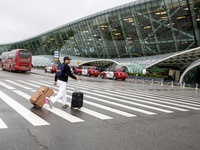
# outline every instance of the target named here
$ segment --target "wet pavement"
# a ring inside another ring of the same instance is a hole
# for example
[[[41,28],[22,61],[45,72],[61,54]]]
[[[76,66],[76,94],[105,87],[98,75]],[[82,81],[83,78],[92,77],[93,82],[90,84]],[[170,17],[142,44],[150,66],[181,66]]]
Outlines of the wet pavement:
[[[53,109],[48,108],[50,107],[46,103],[42,109],[38,109],[33,107],[29,100],[30,96],[42,85],[51,87],[54,81],[55,73],[46,73],[42,70],[34,70],[33,68],[31,72],[23,73],[17,73],[0,70],[0,136],[0,150],[25,150],[27,149],[32,150],[47,149],[52,150],[59,149],[82,150],[119,150],[124,149],[131,150],[136,149],[147,150],[152,149],[161,150],[182,149],[180,150],[199,149],[200,131],[199,125],[200,109],[199,91],[191,88],[186,88],[156,84],[137,82],[130,80],[125,81],[82,76],[76,76],[81,79],[80,82],[70,79],[66,87],[68,102],[70,106],[71,95],[75,89],[84,93],[84,106],[80,109],[71,110],[70,107],[66,108],[62,108],[62,99],[53,104]],[[58,92],[58,86],[54,90],[54,97]]]

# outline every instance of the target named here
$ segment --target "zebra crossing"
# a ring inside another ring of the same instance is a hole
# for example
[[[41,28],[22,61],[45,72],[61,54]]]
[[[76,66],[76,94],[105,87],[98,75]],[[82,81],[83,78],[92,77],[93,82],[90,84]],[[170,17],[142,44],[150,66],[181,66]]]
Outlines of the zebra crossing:
[[[102,120],[111,120],[123,118],[130,118],[146,116],[153,116],[158,115],[164,113],[168,114],[172,114],[177,112],[200,111],[200,103],[198,98],[191,97],[187,97],[179,96],[180,97],[172,96],[162,95],[156,92],[155,94],[145,91],[145,94],[141,91],[131,90],[122,90],[114,89],[110,86],[101,84],[95,85],[94,83],[84,82],[80,82],[70,81],[66,88],[67,93],[68,103],[70,106],[71,97],[71,93],[77,90],[76,87],[80,91],[84,93],[84,106],[80,109],[74,110],[77,112],[81,112],[81,114],[85,114],[91,118]],[[53,82],[49,80],[24,80],[26,81],[18,80],[15,81],[6,79],[5,80],[1,79],[0,84],[0,102],[3,102],[14,110],[23,117],[27,121],[34,126],[47,126],[51,124],[51,121],[47,121],[30,110],[33,104],[30,104],[30,107],[24,106],[22,103],[29,100],[33,92],[34,92],[42,85],[50,87],[52,86]],[[61,99],[53,105],[53,109],[50,109],[49,105],[45,104],[42,109],[44,109],[50,113],[65,120],[70,123],[77,123],[86,122],[87,120],[77,113],[75,116],[72,111],[67,111],[61,108],[62,102]],[[6,91],[1,89],[8,89],[9,92],[12,92],[16,95],[20,97],[21,103],[17,102],[16,98],[10,96]],[[6,129],[9,127],[4,120],[0,117],[0,129]],[[54,96],[58,93],[58,87],[54,87]]]

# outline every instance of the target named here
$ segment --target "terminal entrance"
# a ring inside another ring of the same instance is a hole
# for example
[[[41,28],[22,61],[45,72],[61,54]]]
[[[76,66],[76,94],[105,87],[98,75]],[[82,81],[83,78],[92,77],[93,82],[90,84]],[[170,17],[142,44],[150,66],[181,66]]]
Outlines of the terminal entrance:
[[[95,60],[87,62],[80,64],[80,67],[85,66],[96,66],[101,74],[102,71],[105,71],[106,68],[110,66],[115,67],[118,63],[115,61],[106,59],[102,59],[100,60]]]

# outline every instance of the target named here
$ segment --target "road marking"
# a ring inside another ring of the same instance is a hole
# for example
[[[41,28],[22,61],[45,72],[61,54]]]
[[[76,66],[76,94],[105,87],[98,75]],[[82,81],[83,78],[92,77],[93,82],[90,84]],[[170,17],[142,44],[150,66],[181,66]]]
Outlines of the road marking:
[[[102,120],[113,119],[113,118],[108,116],[94,111],[83,107],[80,109],[76,109],[82,112],[86,113],[97,118],[101,119]],[[62,105],[62,101],[60,98],[57,102],[61,103]],[[66,103],[69,105],[70,107],[70,103]]]
[[[63,111],[53,106],[53,108],[51,109],[48,104],[46,104],[42,107],[53,113],[59,116],[68,121],[72,123],[83,122],[85,121],[81,119],[65,112],[66,111]]]
[[[182,111],[189,111],[189,110],[176,107],[166,105],[157,103],[151,102],[144,100],[136,99],[128,97],[121,97],[124,99],[128,99],[134,101],[142,102],[155,105],[163,107],[177,110]],[[86,93],[93,94],[94,96],[95,93],[94,92],[98,92],[99,91],[95,91],[94,90],[93,93],[82,90],[83,91]],[[100,95],[98,94],[95,95],[101,96],[106,93],[104,91],[104,93]],[[69,84],[67,88],[71,89],[73,89],[73,87],[70,88],[70,86]],[[130,103],[132,102],[126,101],[124,102],[129,103]],[[107,93],[109,92],[111,91],[107,91]],[[113,100],[115,100],[114,97]],[[116,95],[119,96],[121,95]],[[67,91],[69,91],[68,89]],[[148,100],[150,100],[149,98]]]
[[[185,106],[190,104],[187,103],[183,103],[187,105],[183,105],[175,103],[174,103],[163,101],[152,99],[154,97],[148,98],[145,97],[132,95],[133,97],[133,98],[129,97],[123,97],[126,96],[125,94],[121,93],[119,93],[121,94],[116,96],[119,97],[132,100],[133,102],[133,100],[135,101],[148,103],[150,104],[148,101],[152,101],[157,102],[168,104],[177,106],[182,107],[188,108],[196,110],[200,110],[200,108],[188,106]],[[118,94],[115,92],[111,91],[107,91],[107,93],[100,91],[95,91],[95,92],[104,94],[108,95],[112,95],[112,93]],[[116,98],[111,97],[103,95],[99,95],[102,97],[105,97],[115,100]],[[144,101],[139,99],[143,99],[149,100],[147,101]],[[190,111],[188,110],[182,109],[181,111]],[[134,98],[134,97],[139,98],[137,99]],[[155,104],[156,103],[151,103],[151,104]],[[66,88],[70,88],[69,86]],[[120,95],[124,95],[124,96],[120,96]],[[94,92],[93,95],[95,95]],[[86,92],[88,91],[83,91]],[[180,110],[179,107],[178,109]],[[130,103],[129,101],[128,103]],[[196,104],[195,106],[197,106]],[[144,107],[143,105],[142,107]],[[174,108],[176,108],[175,106]]]
[[[65,112],[55,107],[52,108],[54,109],[49,108],[49,105],[48,104],[44,104],[43,108],[44,108],[53,113],[59,116],[60,117],[64,118],[64,119],[69,121],[70,122],[74,123],[75,122],[84,122],[84,120],[80,119],[79,118]],[[29,100],[31,96],[21,91],[17,90],[13,90],[14,92],[28,100]]]
[[[49,87],[49,85],[47,85],[51,83],[49,83],[45,84],[40,82],[38,82],[31,80],[27,80],[29,81],[33,83],[34,83],[38,84],[42,86],[46,86]],[[55,88],[56,88],[56,87],[55,86]]]
[[[1,118],[0,119],[0,129],[4,129],[8,128]]]
[[[32,85],[31,86],[39,88],[40,86],[26,82],[21,80],[16,80],[18,81],[28,85]]]
[[[103,120],[112,119],[114,118],[108,116],[94,111],[83,107],[79,110],[81,111],[88,114]]]
[[[84,103],[97,107],[102,108],[100,109],[104,109],[111,112],[116,113],[123,116],[128,117],[136,117],[138,116],[130,113],[129,113],[119,110],[109,107],[95,103],[92,102],[84,99]],[[54,93],[58,94],[58,92],[54,90]],[[71,96],[67,95],[68,98],[71,98]],[[35,92],[35,90],[30,90],[33,92]],[[60,102],[62,103],[61,99]]]
[[[27,120],[32,124],[32,125],[37,126],[49,125],[49,123],[42,119],[26,108],[14,100],[10,97],[6,95],[6,94],[1,91],[0,92],[0,98],[16,111]]]
[[[160,100],[164,100],[169,102],[173,102],[182,104],[186,104],[188,105],[200,107],[199,101],[198,103],[196,102],[192,102],[192,104],[190,100],[177,99],[168,97],[163,97],[163,98],[155,96],[157,95],[153,95],[145,94],[145,96],[143,92],[143,94],[138,92],[139,93],[134,92],[130,93],[129,92],[125,92],[120,95],[128,95],[126,94],[131,95],[137,97],[146,98],[146,99],[148,98],[152,98]],[[114,92],[110,91],[113,93],[117,93],[118,92]],[[142,97],[141,96],[142,94]]]
[[[25,89],[29,89],[27,90],[31,89],[33,89],[26,86],[24,86],[15,82],[8,80],[4,80],[18,86],[24,88]]]
[[[127,94],[130,95],[134,96],[138,95],[140,98],[142,94],[144,98],[145,97],[149,97],[152,98],[152,97],[156,99],[162,99],[160,100],[170,101],[174,102],[174,99],[176,103],[180,103],[189,105],[194,106],[200,106],[200,100],[196,101],[193,101],[184,99],[176,98],[167,96],[167,98],[161,95],[159,95],[157,94],[156,96],[150,93],[145,93],[145,95],[143,91],[143,93],[139,91],[128,91],[130,90],[123,91],[117,90],[113,91],[113,89],[111,92],[110,88],[104,88],[93,86],[88,86],[94,89],[95,88],[106,90],[108,90],[112,93],[116,93],[118,94],[127,96]],[[78,86],[84,88],[84,85],[80,85]],[[185,102],[190,102],[188,103],[183,103]],[[189,97],[187,98],[191,98],[191,99],[193,98]],[[195,104],[190,104],[193,103]],[[170,99],[172,100],[169,100]]]
[[[189,106],[185,106],[188,104],[187,103],[183,103],[186,104],[186,105],[178,104],[164,101],[152,99],[153,98],[148,98],[140,96],[133,96],[139,99],[144,99],[157,102],[168,104],[178,106],[192,109],[196,110],[200,110],[200,108],[193,107]],[[97,91],[95,92],[105,94],[105,92]],[[124,97],[124,96],[116,95],[119,97],[125,98]],[[106,93],[106,95],[112,95],[110,93]],[[105,96],[103,97],[107,97],[109,96]],[[131,98],[129,99],[133,99],[135,98]]]
[[[138,115],[134,115],[123,111],[119,110],[109,107],[95,103],[84,99],[84,103],[94,106],[99,108],[104,109],[111,112],[116,113],[120,115],[122,115],[128,117],[135,117]]]
[[[178,100],[183,101],[187,100],[185,101],[188,101],[188,99],[194,99],[194,104],[195,102],[199,104],[200,100],[197,98],[192,97],[188,97],[184,96],[186,97],[181,96],[177,97],[171,97],[171,94],[170,96],[165,94],[168,98],[173,99],[177,101]],[[115,89],[114,91],[120,92],[121,94],[121,92],[138,94],[143,95],[144,93],[145,92],[136,91],[132,90],[128,90],[128,88],[126,91]],[[110,90],[112,87],[111,88],[105,87],[98,87],[94,85],[90,85],[87,87],[92,87],[93,89],[96,88],[105,90],[106,89]],[[156,96],[151,93],[145,93],[145,96],[147,95]],[[166,99],[166,97],[162,95],[158,94],[156,94],[160,97]],[[81,82],[79,85],[80,86],[84,86]],[[189,102],[191,102],[190,100]]]
[[[137,108],[124,105],[113,102],[111,102],[102,100],[100,101],[105,101],[103,102],[108,103],[118,106],[125,108],[130,109],[134,111],[140,112],[148,115],[153,115],[158,114],[153,112],[152,112],[140,109]],[[90,93],[91,95],[91,92],[83,91],[86,93]],[[98,94],[92,93],[93,95],[97,95],[100,96]],[[32,82],[34,81],[29,80]],[[46,83],[45,85],[47,85]]]
[[[98,104],[96,104],[92,102],[90,102],[84,99],[84,103],[89,103],[87,104],[93,105],[100,108],[113,112],[127,117],[136,117],[136,115],[135,115],[121,111],[116,109],[105,106]],[[58,94],[57,90],[56,92],[55,90],[54,93]],[[71,97],[67,95],[67,97],[71,98]],[[45,86],[48,86],[46,83]],[[55,89],[58,89],[56,86]],[[40,83],[38,82],[38,84],[42,84]],[[34,90],[30,90],[33,91],[34,93]],[[91,115],[93,114],[88,113]],[[61,103],[63,102],[61,101],[60,101]],[[87,113],[86,111],[85,113]]]
[[[0,82],[0,85],[4,86],[6,88],[11,90],[15,89],[15,88],[8,85],[2,82]]]
[[[143,113],[149,115],[156,115],[157,113],[152,112],[140,109],[133,107],[128,106],[121,104],[109,101],[103,100],[99,98],[94,97],[86,95],[84,96],[90,98],[91,98],[91,99],[100,101],[106,103],[121,107],[132,110],[138,112]]]

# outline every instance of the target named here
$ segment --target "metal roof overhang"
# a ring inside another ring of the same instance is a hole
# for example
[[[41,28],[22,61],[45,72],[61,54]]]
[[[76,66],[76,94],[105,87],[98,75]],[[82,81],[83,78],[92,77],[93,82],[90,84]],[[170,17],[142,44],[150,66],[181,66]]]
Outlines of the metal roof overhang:
[[[195,48],[190,50],[188,50],[181,52],[177,52],[177,53],[173,55],[163,59],[150,65],[146,67],[146,69],[154,66],[170,67],[175,68],[180,68],[180,70],[181,70],[187,67],[192,63],[197,60],[200,59],[200,47]]]
[[[97,67],[101,66],[104,67],[102,66],[107,67],[112,65],[110,64],[115,65],[116,65],[119,63],[115,61],[110,59],[96,59],[98,60],[93,60],[85,62],[79,65],[81,66],[85,65],[92,66],[97,66]]]

